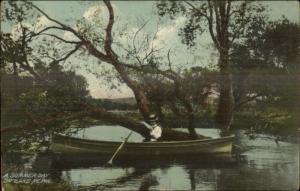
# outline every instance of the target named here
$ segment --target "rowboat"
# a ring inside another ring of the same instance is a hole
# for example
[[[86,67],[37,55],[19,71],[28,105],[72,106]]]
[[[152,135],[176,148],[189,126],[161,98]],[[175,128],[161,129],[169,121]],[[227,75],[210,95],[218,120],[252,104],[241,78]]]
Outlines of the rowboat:
[[[159,156],[182,155],[212,154],[231,153],[232,149],[232,144],[234,137],[233,135],[219,138],[212,138],[199,140],[177,141],[148,142],[127,142],[122,149],[119,154],[125,156],[138,156],[142,157],[151,156]],[[55,135],[52,140],[52,143],[51,147],[53,152],[57,154],[72,155],[83,155],[94,154],[99,156],[104,155],[113,155],[116,150],[122,142],[101,141],[95,140],[76,138],[68,136],[62,135]]]

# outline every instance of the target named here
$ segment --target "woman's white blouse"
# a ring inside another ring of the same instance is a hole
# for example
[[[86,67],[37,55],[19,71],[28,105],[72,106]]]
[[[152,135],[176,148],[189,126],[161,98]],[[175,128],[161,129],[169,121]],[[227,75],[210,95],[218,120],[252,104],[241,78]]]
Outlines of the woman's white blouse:
[[[152,138],[151,140],[154,141],[161,137],[162,133],[162,130],[160,126],[156,125],[154,125],[153,127],[152,125],[152,129],[150,133],[150,134]]]

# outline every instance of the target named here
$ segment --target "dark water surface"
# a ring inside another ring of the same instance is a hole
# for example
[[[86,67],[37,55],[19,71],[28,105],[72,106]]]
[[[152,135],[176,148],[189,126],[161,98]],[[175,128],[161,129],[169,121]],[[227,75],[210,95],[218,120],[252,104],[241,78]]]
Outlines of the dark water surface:
[[[100,161],[93,164],[85,163],[84,161],[79,164],[75,163],[76,159],[71,159],[69,162],[62,165],[53,165],[50,157],[41,158],[37,157],[31,158],[32,165],[25,169],[26,173],[33,174],[35,178],[45,176],[42,182],[66,184],[71,190],[297,190],[299,187],[299,146],[297,142],[276,141],[275,137],[256,134],[253,140],[246,136],[244,131],[241,130],[236,132],[236,149],[233,156],[223,156],[211,158],[187,158],[183,160],[179,159],[145,159],[141,160],[131,159],[127,161],[119,161],[112,167],[103,165]],[[94,126],[79,132],[73,136],[91,139],[121,141],[121,137],[126,137],[130,131],[121,127],[105,126]],[[198,133],[217,138],[219,133],[217,129],[197,129]],[[137,134],[133,134],[129,141],[136,142],[140,142],[143,138]],[[11,172],[6,174],[6,182],[12,182],[9,178],[13,173]],[[22,175],[19,181],[22,182]]]

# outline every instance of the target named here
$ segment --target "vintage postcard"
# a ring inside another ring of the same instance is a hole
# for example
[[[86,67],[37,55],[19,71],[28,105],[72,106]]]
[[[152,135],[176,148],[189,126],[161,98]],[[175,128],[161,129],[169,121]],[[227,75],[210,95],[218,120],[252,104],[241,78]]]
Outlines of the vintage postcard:
[[[183,190],[299,190],[299,165],[300,37],[300,2],[295,0],[285,1],[182,0],[132,1],[105,0],[101,1],[35,1],[31,0],[1,1],[1,191],[66,191],[119,190],[162,190],[166,191]]]

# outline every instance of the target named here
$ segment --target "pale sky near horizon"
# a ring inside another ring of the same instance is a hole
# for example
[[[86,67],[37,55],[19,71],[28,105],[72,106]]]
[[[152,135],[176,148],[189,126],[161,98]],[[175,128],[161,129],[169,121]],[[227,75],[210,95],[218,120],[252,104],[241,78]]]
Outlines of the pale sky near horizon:
[[[182,26],[185,20],[182,16],[174,20],[168,20],[162,23],[159,23],[159,19],[156,13],[155,1],[112,1],[114,9],[118,18],[116,21],[114,28],[122,27],[123,25],[127,24],[126,30],[136,30],[141,22],[148,21],[148,22],[143,32],[153,34],[157,31],[157,37],[153,43],[159,47],[164,47],[162,54],[165,55],[167,50],[172,47],[171,52],[171,58],[173,62],[179,66],[183,63],[189,62],[190,64],[197,58],[197,64],[204,66],[215,61],[211,55],[212,50],[209,45],[211,42],[210,38],[208,34],[203,34],[200,38],[201,43],[195,51],[191,51],[186,48],[186,46],[182,45],[180,37],[178,35],[178,29]],[[65,22],[71,26],[75,24],[75,20],[83,18],[92,20],[95,13],[104,16],[106,10],[102,3],[93,1],[94,2],[70,1],[34,1],[34,3],[52,17],[58,20],[65,20]],[[132,92],[126,85],[122,85],[119,89],[121,91],[114,90],[110,90],[106,81],[97,79],[94,75],[82,69],[75,69],[77,73],[85,76],[88,82],[91,95],[98,98],[116,98],[133,96]],[[283,15],[291,21],[299,23],[299,3],[296,1],[263,1],[262,4],[269,6],[270,9],[269,14],[270,19],[273,20],[279,19]],[[1,23],[3,31],[10,29],[11,31],[13,27],[6,23]],[[49,24],[46,18],[38,21],[45,25]],[[85,61],[81,61],[76,58],[70,58],[72,62],[76,61],[79,64]],[[107,68],[110,66],[102,64],[98,66],[99,71],[103,67]],[[71,38],[68,34],[63,34],[64,37]],[[92,59],[87,62],[96,62]]]

